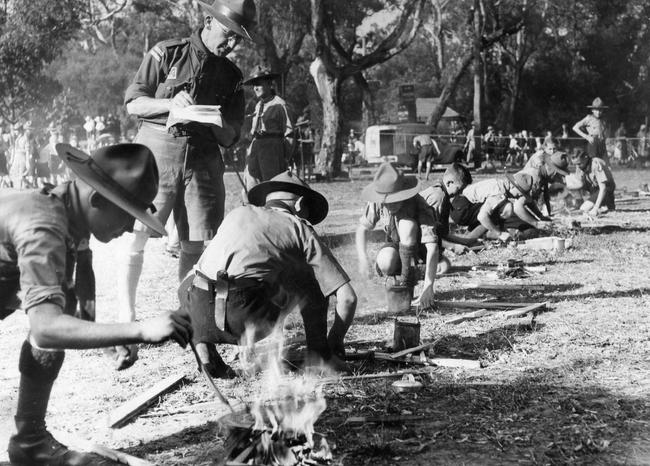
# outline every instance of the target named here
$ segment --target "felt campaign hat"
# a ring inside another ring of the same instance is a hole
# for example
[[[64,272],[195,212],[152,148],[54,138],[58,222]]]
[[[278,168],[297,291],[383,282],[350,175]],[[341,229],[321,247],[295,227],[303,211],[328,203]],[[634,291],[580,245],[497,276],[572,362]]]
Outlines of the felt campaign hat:
[[[271,80],[275,79],[280,76],[279,73],[272,72],[270,68],[266,66],[262,65],[257,65],[254,69],[249,77],[242,83],[245,85],[255,85],[259,82],[265,80]]]
[[[263,40],[254,30],[257,24],[256,17],[257,13],[255,4],[253,0],[214,0],[210,3],[199,0],[199,3],[207,13],[211,15],[219,22],[233,31],[240,36],[257,44],[262,44]]]
[[[381,164],[377,171],[371,184],[364,188],[361,194],[361,198],[367,201],[383,203],[393,203],[409,199],[415,196],[420,190],[420,184],[418,179],[414,176],[404,176],[392,163],[386,162]]]
[[[598,109],[602,110],[610,107],[604,105],[604,103],[600,97],[596,97],[593,101],[591,105],[587,106],[587,108],[594,109]]]
[[[157,166],[152,152],[146,146],[139,144],[119,144],[102,147],[94,152],[92,156],[68,144],[60,144],[55,146],[58,155],[64,162],[78,177],[101,195],[156,232],[162,235],[166,235],[165,229],[161,222],[148,211],[155,212],[152,202],[157,194],[159,178]]]
[[[277,175],[271,179],[263,182],[251,188],[248,194],[248,199],[250,203],[256,206],[264,206],[266,202],[266,198],[269,193],[280,191],[284,191],[293,193],[303,197],[308,208],[308,216],[307,220],[314,225],[319,223],[326,218],[329,210],[328,202],[324,196],[316,191],[310,188],[308,184],[290,171],[286,171]]]
[[[514,174],[507,174],[506,176],[509,181],[513,184],[524,197],[529,198],[530,194],[533,184],[533,176],[527,173],[521,171]]]

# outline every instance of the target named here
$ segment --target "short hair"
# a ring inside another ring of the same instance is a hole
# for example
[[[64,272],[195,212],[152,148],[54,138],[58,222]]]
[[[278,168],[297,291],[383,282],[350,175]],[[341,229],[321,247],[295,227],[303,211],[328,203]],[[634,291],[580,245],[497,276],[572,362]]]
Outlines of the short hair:
[[[473,180],[471,174],[469,170],[466,166],[456,162],[454,162],[447,168],[444,174],[446,176],[452,176],[463,185],[467,185],[471,184]]]

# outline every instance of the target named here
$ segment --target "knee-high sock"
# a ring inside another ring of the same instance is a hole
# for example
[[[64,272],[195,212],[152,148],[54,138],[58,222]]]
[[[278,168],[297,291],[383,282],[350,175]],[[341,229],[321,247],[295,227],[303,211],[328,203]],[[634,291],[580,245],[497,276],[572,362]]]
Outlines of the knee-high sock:
[[[188,252],[181,250],[179,258],[178,271],[179,282],[182,282],[187,274],[199,260],[201,253],[196,253]]]
[[[35,348],[28,341],[24,341],[21,351],[19,362],[19,369],[21,374],[16,415],[16,422],[19,432],[24,429],[33,430],[44,428],[45,417],[53,384],[57,377],[64,360],[64,351],[48,351]]]
[[[401,271],[400,280],[407,283],[408,286],[412,286],[414,285],[411,271],[414,258],[416,254],[416,246],[412,245],[406,245],[400,242],[399,247],[399,253],[401,265]]]
[[[125,270],[118,276],[118,294],[119,298],[118,321],[123,322],[134,321],[136,316],[135,309],[136,293],[139,280],[142,272],[143,266],[144,251],[139,251],[135,252],[129,252],[123,265]]]

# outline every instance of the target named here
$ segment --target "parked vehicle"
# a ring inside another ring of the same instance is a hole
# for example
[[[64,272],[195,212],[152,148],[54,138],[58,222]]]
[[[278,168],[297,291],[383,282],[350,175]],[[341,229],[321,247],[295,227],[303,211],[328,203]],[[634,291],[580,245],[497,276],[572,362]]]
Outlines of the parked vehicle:
[[[368,164],[379,164],[386,161],[395,163],[400,166],[407,167],[413,171],[417,169],[418,152],[413,145],[413,138],[420,134],[430,134],[436,142],[440,151],[439,156],[434,159],[433,169],[443,169],[448,165],[456,161],[461,162],[465,161],[463,151],[464,137],[447,134],[443,135],[436,134],[432,126],[420,123],[398,123],[400,124],[378,125],[369,126],[366,130],[365,137],[365,157]]]

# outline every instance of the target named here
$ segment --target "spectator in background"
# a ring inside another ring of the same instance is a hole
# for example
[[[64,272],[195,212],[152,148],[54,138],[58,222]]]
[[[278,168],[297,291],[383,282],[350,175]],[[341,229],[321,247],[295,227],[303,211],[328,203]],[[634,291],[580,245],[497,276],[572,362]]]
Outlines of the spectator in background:
[[[7,188],[12,186],[10,176],[9,178],[8,149],[8,139],[9,138],[5,139],[5,135],[4,128],[0,127],[0,131],[2,131],[2,134],[0,134],[0,188]]]
[[[472,123],[466,135],[466,138],[463,150],[466,154],[466,161],[467,165],[473,164],[476,145],[475,136],[475,132],[476,124]]]
[[[18,189],[24,189],[32,186],[32,179],[34,172],[33,166],[34,160],[34,152],[35,148],[33,142],[31,120],[24,123],[16,138],[11,163],[10,173],[14,187]]]
[[[648,145],[648,132],[646,124],[641,124],[639,130],[637,134],[638,141],[637,142],[637,153],[638,157],[643,158],[647,157]]]
[[[568,125],[565,123],[562,124],[561,133],[561,139],[565,140],[569,138],[569,136]]]
[[[428,134],[421,134],[414,137],[413,141],[413,145],[417,151],[418,155],[417,172],[418,176],[421,180],[422,167],[425,166],[426,173],[425,174],[425,178],[427,181],[433,164],[434,158],[440,154],[440,151],[434,139]]]
[[[607,126],[603,116],[604,110],[610,107],[605,106],[601,98],[597,96],[590,106],[586,106],[591,110],[591,113],[573,125],[573,130],[579,135],[587,141],[587,154],[592,158],[600,158],[609,166],[609,158],[606,147]]]
[[[551,143],[555,144],[553,136],[552,131],[548,130],[546,130],[545,135],[543,142],[543,146],[545,147],[548,146],[549,143]]]
[[[86,149],[91,152],[94,148],[95,121],[90,115],[85,116],[85,121],[83,127],[86,133],[86,137],[87,145]]]
[[[621,122],[615,133],[616,143],[614,153],[614,158],[620,163],[624,163],[628,160],[627,139],[627,133],[624,122]]]
[[[486,134],[483,137],[483,142],[485,150],[485,161],[490,161],[494,153],[496,145],[496,135],[495,130],[493,126],[488,126]]]

